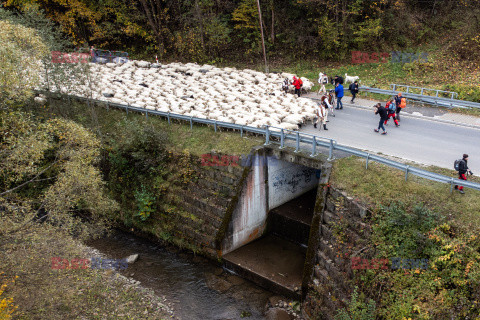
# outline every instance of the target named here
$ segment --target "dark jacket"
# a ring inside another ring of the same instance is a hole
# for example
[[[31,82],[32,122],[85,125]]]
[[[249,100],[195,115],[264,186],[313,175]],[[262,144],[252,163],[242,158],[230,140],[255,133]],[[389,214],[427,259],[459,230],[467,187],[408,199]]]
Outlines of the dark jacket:
[[[397,107],[400,107],[401,102],[401,98],[403,98],[397,95],[394,97],[394,100]]]
[[[469,169],[467,164],[467,160],[463,159],[462,160],[461,162],[460,160],[459,167],[459,174],[465,174]]]
[[[379,114],[381,119],[384,120],[386,120],[388,117],[388,113],[387,109],[383,106],[380,106],[375,113],[375,114]]]
[[[358,84],[352,83],[351,85],[350,83],[349,90],[352,94],[357,93],[358,93],[359,89],[358,91]]]
[[[335,76],[337,77],[333,79],[333,83],[336,87],[337,83],[343,84],[344,82],[344,81],[343,77],[339,76]]]

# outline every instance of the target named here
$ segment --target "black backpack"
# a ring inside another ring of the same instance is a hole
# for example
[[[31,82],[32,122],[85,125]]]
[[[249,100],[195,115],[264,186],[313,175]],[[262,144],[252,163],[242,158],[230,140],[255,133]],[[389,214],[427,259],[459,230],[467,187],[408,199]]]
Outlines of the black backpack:
[[[459,168],[461,161],[462,163],[463,159],[457,159],[459,160],[455,160],[454,164],[454,168],[457,172],[458,171],[461,169]]]

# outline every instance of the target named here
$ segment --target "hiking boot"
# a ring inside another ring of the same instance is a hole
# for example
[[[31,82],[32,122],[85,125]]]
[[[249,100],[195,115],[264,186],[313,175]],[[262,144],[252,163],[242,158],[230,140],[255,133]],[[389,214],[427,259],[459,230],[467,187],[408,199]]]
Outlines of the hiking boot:
[[[314,128],[317,128],[317,124],[315,122],[314,124]]]
[[[396,127],[399,127],[401,125],[397,124],[396,123]]]
[[[380,134],[384,135],[388,133],[387,132],[385,131]]]
[[[326,124],[323,125],[324,130],[328,130],[326,126]]]
[[[373,131],[378,133],[380,131],[377,129],[373,129],[375,130]]]

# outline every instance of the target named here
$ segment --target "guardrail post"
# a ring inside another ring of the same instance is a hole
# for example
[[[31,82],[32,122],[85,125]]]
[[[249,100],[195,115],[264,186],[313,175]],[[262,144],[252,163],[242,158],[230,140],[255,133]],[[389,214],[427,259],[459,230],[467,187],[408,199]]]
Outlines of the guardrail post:
[[[282,127],[281,132],[281,136],[280,149],[283,149],[284,147],[284,130]]]
[[[405,169],[405,181],[408,181],[408,175],[409,167],[411,166],[407,165]]]
[[[313,136],[312,149],[312,154],[309,156],[314,157],[316,154],[316,147],[317,143],[316,142],[316,138],[317,137]]]
[[[331,139],[330,138],[329,154],[329,156],[327,160],[329,161],[333,160],[333,140]]]
[[[294,152],[296,153],[299,152],[300,146],[300,134],[297,130],[296,141],[296,148]]]
[[[214,125],[214,129],[216,133],[217,131],[217,121],[215,120]]]
[[[268,125],[265,126],[266,130],[266,141],[264,145],[269,145],[270,134],[269,127]]]
[[[148,121],[148,109],[145,109],[146,113],[145,111],[146,118]]]
[[[454,99],[454,94],[456,93],[452,92],[451,97],[451,99]]]
[[[107,100],[107,111],[109,111],[109,102]]]
[[[438,97],[439,91],[440,90],[436,90],[436,97]]]
[[[170,112],[167,112],[167,117],[169,126],[171,124],[170,121]]]
[[[366,169],[368,169],[368,166],[370,155],[368,152],[366,159]]]
[[[396,84],[393,84],[393,91],[396,91]]]
[[[406,93],[409,93],[409,90],[410,86],[407,86],[406,91]]]
[[[128,116],[130,106],[129,103],[126,107],[126,112]]]
[[[421,94],[422,96],[424,92],[424,88],[422,88],[421,90]]]
[[[190,120],[191,130],[193,130],[193,118],[191,115]]]
[[[452,177],[450,180],[450,192],[452,193],[453,192],[454,180]]]
[[[243,124],[241,127],[241,137],[243,137]]]

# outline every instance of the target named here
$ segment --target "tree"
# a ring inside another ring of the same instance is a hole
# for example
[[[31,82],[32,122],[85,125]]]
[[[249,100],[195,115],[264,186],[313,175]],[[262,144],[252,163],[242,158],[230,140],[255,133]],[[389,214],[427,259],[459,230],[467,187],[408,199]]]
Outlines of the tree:
[[[250,44],[250,48],[246,51],[249,53],[256,52],[260,48],[259,44],[261,39],[261,35],[258,26],[259,17],[259,13],[257,5],[256,0],[242,0],[242,1],[232,14],[232,20],[236,23],[234,28],[238,30],[242,34],[244,43]]]
[[[140,0],[144,13],[147,18],[148,23],[157,41],[158,52],[162,57],[166,52],[166,39],[171,33],[167,26],[170,19],[169,9],[165,0],[153,0],[149,1],[145,0]]]
[[[0,112],[0,203],[10,214],[5,218],[13,220],[11,224],[3,224],[4,228],[0,233],[11,233],[27,227],[41,216],[42,219],[55,224],[76,235],[85,235],[88,231],[88,225],[80,221],[85,219],[95,225],[102,222],[105,216],[117,208],[117,204],[105,195],[104,182],[97,167],[100,153],[100,142],[90,131],[71,121],[60,119],[51,119],[42,123],[24,112]]]
[[[48,54],[48,48],[34,29],[14,24],[3,19],[0,24],[0,104],[7,106],[17,102],[25,101],[32,96],[34,88],[40,84],[41,74],[43,70],[43,66],[41,62]]]

